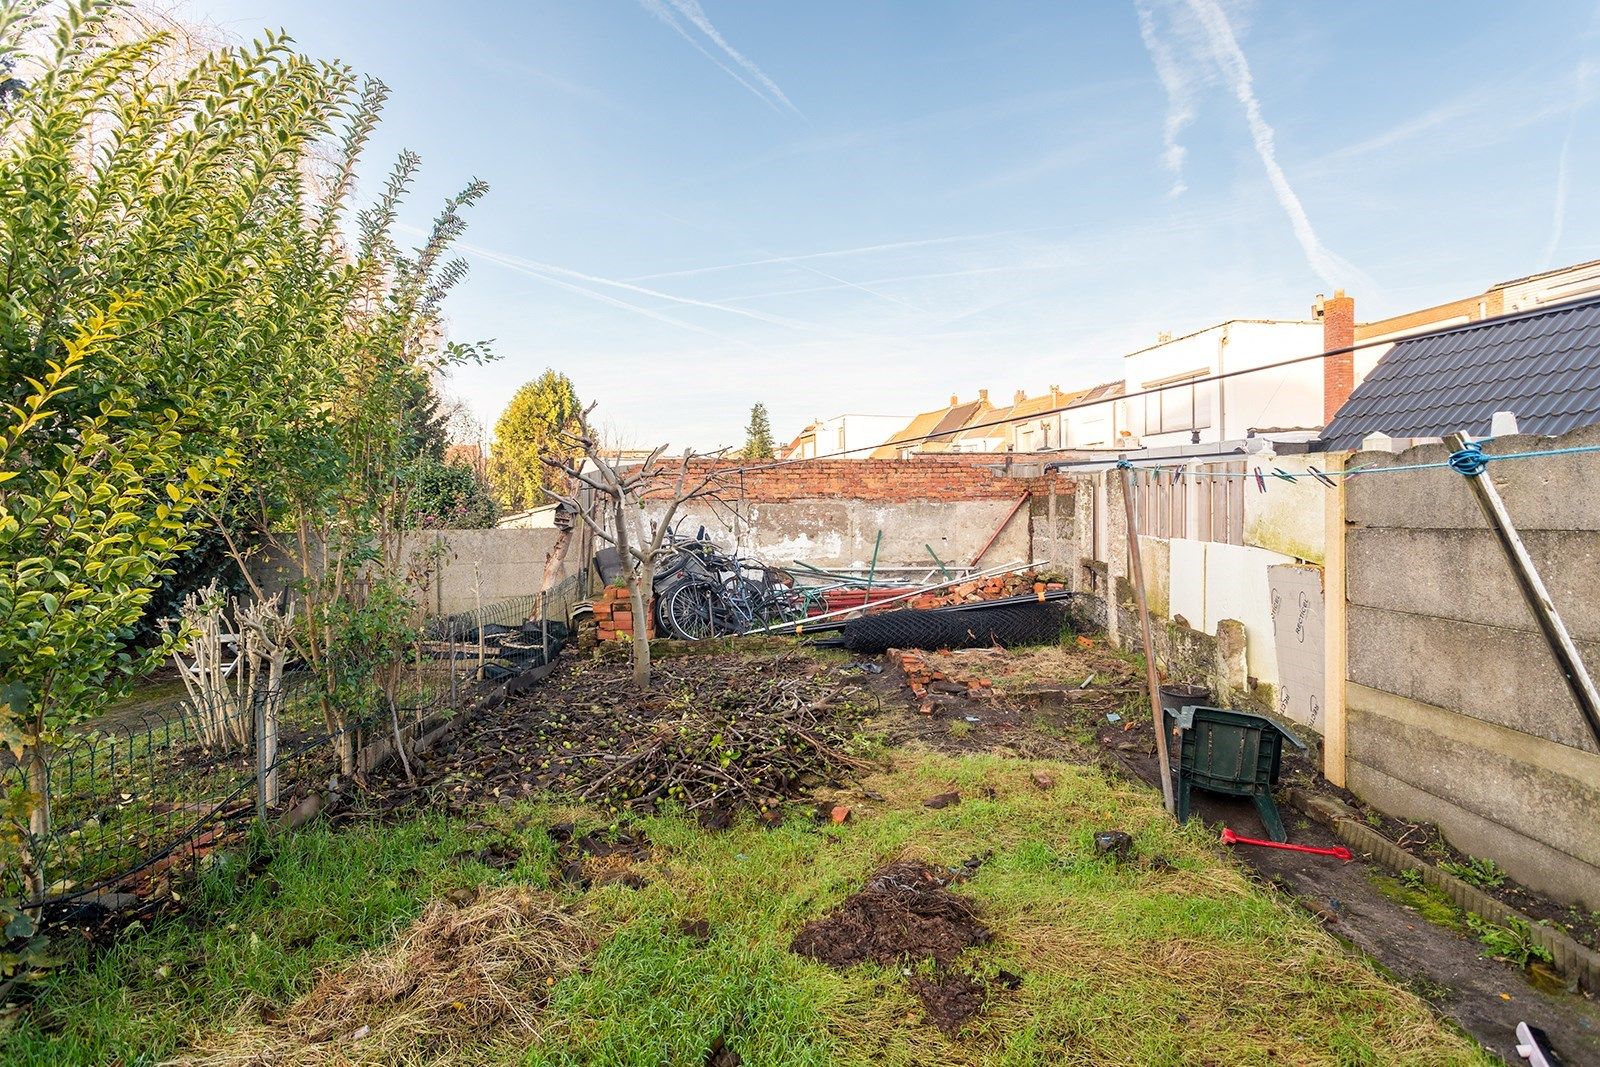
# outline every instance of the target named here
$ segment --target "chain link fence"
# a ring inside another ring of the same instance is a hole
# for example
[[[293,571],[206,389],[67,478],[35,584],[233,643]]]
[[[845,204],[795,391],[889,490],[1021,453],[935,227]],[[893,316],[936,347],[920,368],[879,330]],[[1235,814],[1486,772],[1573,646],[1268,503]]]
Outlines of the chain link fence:
[[[437,721],[464,712],[504,683],[550,662],[569,638],[572,611],[587,596],[588,575],[579,573],[538,595],[500,601],[477,611],[428,619],[420,639],[399,664],[347,678],[290,670],[278,686],[224,708],[196,708],[191,697],[144,700],[79,728],[68,742],[15,759],[0,756],[0,795],[34,794],[32,825],[11,827],[13,844],[0,845],[0,899],[22,907],[43,907],[147,895],[208,858],[224,839],[241,834],[255,820],[265,824],[281,819],[297,802],[324,791],[353,753],[358,773],[375,772],[393,753],[396,732],[408,744]],[[220,734],[245,739],[232,743],[218,739]]]

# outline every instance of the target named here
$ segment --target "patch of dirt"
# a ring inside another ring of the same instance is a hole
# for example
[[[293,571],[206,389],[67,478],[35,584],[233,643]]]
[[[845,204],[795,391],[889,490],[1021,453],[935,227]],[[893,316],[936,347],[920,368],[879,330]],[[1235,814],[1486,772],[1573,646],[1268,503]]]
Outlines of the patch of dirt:
[[[966,874],[909,860],[891,865],[876,872],[863,889],[849,897],[827,916],[807,924],[793,939],[791,951],[839,969],[865,961],[889,964],[911,960],[932,959],[940,964],[949,964],[963,949],[987,943],[991,936],[968,901],[945,888]]]
[[[922,702],[913,697],[901,668],[891,664],[876,682],[884,702],[886,730],[899,741],[914,741],[946,752],[985,751],[1028,757],[1051,757],[1093,764],[1157,788],[1154,729],[1139,668],[1096,638],[1056,648],[921,653],[928,673],[954,671],[962,693],[942,693],[931,687]],[[1288,892],[1331,933],[1374,958],[1488,1048],[1516,1063],[1514,1031],[1519,1020],[1544,1028],[1568,1063],[1600,1062],[1600,1012],[1589,997],[1541,991],[1517,967],[1485,956],[1485,947],[1469,933],[1438,926],[1379,892],[1369,876],[1393,876],[1386,868],[1359,859],[1347,864],[1325,857],[1241,845],[1233,853],[1260,880]],[[1317,764],[1297,752],[1285,751],[1278,796],[1291,841],[1321,847],[1340,846],[1341,840],[1281,802],[1288,785],[1335,797],[1361,811],[1378,830],[1429,862],[1469,862],[1442,840],[1435,828],[1399,822],[1372,811],[1351,794],[1326,782]],[[1592,945],[1600,917],[1565,908],[1508,881],[1485,890],[1520,910],[1563,927]],[[1193,816],[1251,837],[1268,837],[1252,803],[1196,791]],[[967,683],[975,674],[993,681],[977,695]]]
[[[990,648],[889,654],[884,661],[888,669],[871,681],[887,712],[873,724],[901,742],[911,741],[950,753],[992,752],[1025,758],[1054,758],[1087,761],[1098,755],[1095,731],[1108,713],[1119,715],[1142,695],[1143,677],[1132,664],[1098,639],[1084,638],[1069,645],[1014,649]]]
[[[426,775],[438,800],[453,811],[551,790],[613,811],[650,810],[665,802],[701,816],[708,827],[726,823],[735,809],[769,810],[871,766],[851,753],[865,708],[875,701],[855,679],[844,677],[815,657],[791,651],[756,655],[725,653],[668,659],[657,664],[651,692],[641,693],[631,686],[629,664],[602,660],[564,663],[541,685],[480,713],[429,754]]]
[[[1337,796],[1357,809],[1379,833],[1420,859],[1445,869],[1513,908],[1559,929],[1591,949],[1600,950],[1600,910],[1592,911],[1575,906],[1565,906],[1536,891],[1522,885],[1491,865],[1487,866],[1452,846],[1434,824],[1414,823],[1394,818],[1363,804],[1351,794],[1331,786],[1318,776],[1314,776],[1314,791]]]
[[[908,986],[922,1004],[928,1021],[953,1038],[963,1025],[983,1010],[988,987],[953,969],[951,965],[965,949],[989,943],[992,935],[966,899],[951,892],[948,887],[969,877],[987,858],[987,854],[969,859],[958,868],[945,868],[914,861],[896,862],[877,871],[862,890],[849,897],[829,914],[806,925],[794,938],[790,950],[838,969],[868,961],[886,965],[932,962],[933,972],[914,974]],[[1002,970],[995,981],[1006,990],[1020,987],[1021,977]]]
[[[987,988],[962,974],[949,973],[931,977],[918,975],[911,979],[910,986],[921,1002],[929,1020],[949,1037],[954,1037],[963,1025],[982,1011]]]
[[[620,829],[611,832],[593,831],[578,835],[571,823],[559,823],[548,828],[547,832],[555,843],[558,874],[564,884],[577,888],[618,884],[637,889],[649,883],[633,868],[636,863],[650,857],[652,845],[642,832]]]

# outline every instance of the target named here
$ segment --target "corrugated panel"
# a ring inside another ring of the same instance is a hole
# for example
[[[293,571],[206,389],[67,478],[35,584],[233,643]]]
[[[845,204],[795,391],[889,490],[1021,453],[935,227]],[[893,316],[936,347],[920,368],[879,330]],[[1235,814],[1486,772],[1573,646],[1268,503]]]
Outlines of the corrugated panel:
[[[1380,432],[1395,437],[1439,437],[1460,430],[1479,436],[1488,434],[1492,415],[1499,410],[1515,412],[1522,433],[1553,435],[1600,422],[1600,300],[1596,298],[1400,341],[1385,355],[1324,430],[1323,436],[1332,448],[1355,448],[1366,435]]]

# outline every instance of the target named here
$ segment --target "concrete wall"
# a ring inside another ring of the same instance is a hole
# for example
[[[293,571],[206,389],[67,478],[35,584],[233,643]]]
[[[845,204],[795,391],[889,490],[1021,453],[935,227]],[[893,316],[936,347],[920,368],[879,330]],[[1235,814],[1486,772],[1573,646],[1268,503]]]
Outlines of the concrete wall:
[[[1244,496],[1244,544],[1318,564],[1323,563],[1325,554],[1325,512],[1328,488],[1314,478],[1302,478],[1292,482],[1268,476],[1266,493],[1259,492],[1252,479],[1248,479]],[[1278,457],[1271,465],[1288,473],[1304,473],[1310,465],[1325,468],[1327,461],[1322,455],[1313,453]]]
[[[1236,620],[1244,625],[1250,677],[1261,687],[1278,685],[1279,677],[1270,574],[1273,567],[1294,562],[1291,557],[1261,549],[1178,538],[1168,539],[1141,537],[1141,554],[1147,582],[1147,599],[1153,615],[1165,619],[1179,620],[1206,633],[1215,634],[1223,620]],[[1262,698],[1275,703],[1275,696],[1266,693]]]
[[[797,559],[825,569],[865,567],[871,562],[878,533],[884,535],[878,555],[878,567],[936,568],[928,546],[948,565],[968,566],[1005,519],[1011,518],[984,556],[980,567],[1029,560],[1029,509],[1015,510],[1024,490],[1018,484],[1011,498],[959,501],[880,501],[846,498],[826,498],[771,502],[751,502],[737,508],[693,502],[680,510],[682,532],[689,536],[703,523],[713,539],[774,566],[788,567]],[[658,505],[651,510],[658,517],[663,509]]]
[[[429,611],[436,614],[470,611],[481,601],[483,605],[540,592],[547,555],[560,534],[556,529],[495,529],[422,530],[406,536],[401,549],[409,569],[419,572],[430,564],[438,570],[427,593]],[[269,593],[286,587],[301,577],[297,562],[267,553],[256,558],[251,571]],[[561,576],[574,573],[581,564],[575,546],[569,553]]]
[[[1493,859],[1528,885],[1600,909],[1600,756],[1517,589],[1499,544],[1488,530],[1463,478],[1449,469],[1352,478],[1346,494],[1348,784],[1358,795],[1397,816],[1436,823],[1458,849]],[[1600,663],[1600,506],[1595,505],[1592,455],[1493,463],[1489,469],[1558,607],[1593,671]],[[1600,429],[1593,428],[1556,439],[1505,437],[1485,446],[1490,453],[1600,443]],[[1361,452],[1350,463],[1383,466],[1440,461],[1446,450],[1429,445],[1395,455]]]

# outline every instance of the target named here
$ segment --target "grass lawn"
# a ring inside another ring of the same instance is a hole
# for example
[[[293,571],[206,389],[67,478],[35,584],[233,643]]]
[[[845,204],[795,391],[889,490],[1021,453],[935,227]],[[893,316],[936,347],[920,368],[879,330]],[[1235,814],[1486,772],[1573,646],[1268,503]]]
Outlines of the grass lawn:
[[[752,1067],[798,1064],[1475,1064],[1492,1062],[1413,997],[1343,949],[1294,906],[1253,887],[1201,830],[1172,826],[1148,793],[1086,769],[977,756],[956,758],[899,752],[894,768],[863,782],[848,823],[819,825],[799,812],[773,830],[749,822],[711,833],[680,817],[652,817],[637,823],[654,847],[633,866],[647,884],[567,888],[547,825],[584,814],[543,803],[488,808],[475,825],[426,815],[399,825],[307,830],[287,839],[253,881],[216,872],[198,892],[188,918],[122,938],[114,949],[73,960],[0,1038],[0,1063],[19,1064],[155,1064],[203,1045],[220,1062],[250,1063],[245,1046],[324,975],[368,949],[380,953],[432,900],[481,884],[527,884],[554,894],[598,946],[585,966],[560,976],[525,975],[527,1001],[542,1004],[530,1029],[505,1025],[394,1047],[350,1038],[366,1018],[324,1038],[302,1062],[702,1065],[718,1037]],[[1017,989],[990,983],[983,1011],[952,1040],[928,1024],[907,980],[929,963],[834,970],[788,951],[795,932],[859,889],[876,869],[903,857],[952,866],[991,852],[970,879],[951,888],[973,903],[994,940],[958,956],[953,966],[983,984],[1003,970],[1022,976]],[[1134,856],[1123,863],[1094,853],[1093,833],[1112,827],[1134,835]],[[922,800],[957,789],[962,803],[932,811]],[[1029,776],[1043,768],[1055,786],[1041,791]],[[505,867],[485,866],[485,848]]]

